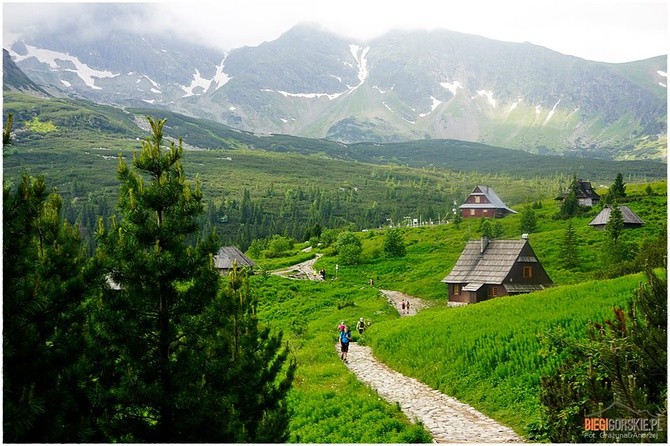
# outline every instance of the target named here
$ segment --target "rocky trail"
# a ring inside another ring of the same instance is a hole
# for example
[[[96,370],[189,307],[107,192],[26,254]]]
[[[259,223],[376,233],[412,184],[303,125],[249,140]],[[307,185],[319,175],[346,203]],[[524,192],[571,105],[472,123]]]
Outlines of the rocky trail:
[[[398,373],[375,359],[370,348],[351,343],[349,349],[347,367],[356,374],[359,380],[371,387],[383,398],[391,403],[398,403],[401,409],[410,420],[419,420],[429,432],[436,443],[507,443],[524,441],[513,430],[484,415],[468,405],[435,390],[413,378]]]
[[[322,277],[314,270],[314,264],[321,256],[321,254],[316,254],[315,258],[306,261],[289,267],[272,271],[271,274],[293,279],[303,280],[322,281]]]
[[[347,367],[356,375],[358,379],[373,389],[383,398],[393,404],[398,403],[401,409],[409,419],[420,421],[430,433],[436,443],[510,443],[524,441],[513,430],[484,415],[468,405],[435,390],[415,379],[396,372],[376,359],[369,347],[351,343],[349,349]],[[425,300],[396,291],[382,289],[381,292],[402,317],[415,315],[429,306]],[[313,267],[320,255],[313,259],[271,273],[292,279],[313,280],[322,280]],[[402,301],[410,302],[409,310],[402,311]],[[339,355],[339,342],[334,345]]]

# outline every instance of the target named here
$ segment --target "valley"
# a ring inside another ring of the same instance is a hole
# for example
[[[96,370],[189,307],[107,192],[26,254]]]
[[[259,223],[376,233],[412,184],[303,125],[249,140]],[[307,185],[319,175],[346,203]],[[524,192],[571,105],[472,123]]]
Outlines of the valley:
[[[118,167],[134,158],[147,134],[146,115],[165,120],[165,138],[173,144],[184,143],[183,165],[188,187],[197,183],[202,191],[202,212],[196,217],[198,229],[186,240],[203,240],[215,230],[220,245],[237,245],[260,266],[249,279],[250,312],[270,334],[283,333],[283,343],[298,368],[286,401],[290,443],[408,443],[455,439],[446,432],[442,438],[427,421],[418,422],[402,410],[413,404],[381,398],[384,392],[361,381],[353,371],[358,360],[372,353],[378,362],[425,385],[425,391],[454,396],[477,412],[510,428],[506,435],[474,437],[489,440],[555,441],[547,427],[546,380],[565,365],[563,356],[549,353],[560,343],[587,343],[596,325],[615,317],[612,307],[627,308],[646,276],[641,272],[649,265],[661,279],[667,277],[667,164],[658,161],[658,140],[641,130],[632,146],[608,158],[632,158],[628,161],[562,156],[552,149],[533,150],[552,156],[498,147],[472,141],[430,138],[396,141],[344,142],[361,122],[342,127],[340,141],[269,133],[285,127],[259,127],[253,132],[135,102],[119,107],[84,100],[4,91],[4,111],[14,116],[11,144],[3,146],[3,177],[7,196],[20,185],[22,173],[44,177],[49,192],[53,187],[62,199],[53,215],[76,225],[86,256],[93,256],[100,244],[100,223],[122,219]],[[477,304],[451,307],[443,278],[450,272],[467,242],[481,237],[487,223],[495,227],[495,238],[517,240],[525,233],[555,286],[539,292],[495,298]],[[588,225],[603,206],[578,210],[567,220],[557,196],[568,189],[573,179],[585,178],[606,198],[619,172],[626,184],[626,197],[618,198],[644,221],[643,227],[623,230],[613,238],[611,229],[598,231]],[[518,213],[501,219],[457,218],[458,207],[477,184],[490,186]],[[362,335],[355,333],[350,364],[343,364],[333,348],[340,320],[352,326],[361,317],[372,323]],[[360,241],[360,255],[354,262],[344,258],[340,240],[344,233]],[[392,229],[400,232],[405,255],[389,255],[385,238]],[[412,298],[413,317],[402,317],[397,310],[397,298],[407,296]],[[641,65],[620,68],[623,76],[644,84]],[[641,140],[649,142],[648,155],[637,156]],[[326,270],[326,280],[298,280],[314,278],[314,270]],[[366,51],[358,47],[358,80]],[[189,291],[189,281],[178,282],[179,293]],[[526,226],[529,213],[536,221],[530,230]],[[541,131],[548,145],[553,134]],[[494,100],[485,91],[478,100]],[[455,82],[447,85],[460,93]]]

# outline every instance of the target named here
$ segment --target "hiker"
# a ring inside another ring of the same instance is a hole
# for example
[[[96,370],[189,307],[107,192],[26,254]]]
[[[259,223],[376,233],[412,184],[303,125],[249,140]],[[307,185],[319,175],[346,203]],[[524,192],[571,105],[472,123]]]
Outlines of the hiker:
[[[349,327],[345,326],[343,331],[340,332],[340,344],[341,358],[346,364],[347,360],[347,357],[349,346],[351,339],[351,333]]]
[[[407,313],[405,314],[409,314],[410,312],[410,302],[411,301],[407,300],[406,305],[406,311]]]
[[[401,302],[401,314],[404,314],[405,313],[405,309],[406,303],[405,305],[405,301],[404,298]]]
[[[365,324],[364,319],[365,318],[361,317],[358,322],[356,326],[357,329],[360,335],[361,334],[365,331]]]
[[[341,335],[341,333],[345,328],[346,326],[344,321],[341,321],[338,327],[338,331]]]
[[[321,277],[325,282],[326,278],[326,273],[325,269],[322,269],[320,272]]]

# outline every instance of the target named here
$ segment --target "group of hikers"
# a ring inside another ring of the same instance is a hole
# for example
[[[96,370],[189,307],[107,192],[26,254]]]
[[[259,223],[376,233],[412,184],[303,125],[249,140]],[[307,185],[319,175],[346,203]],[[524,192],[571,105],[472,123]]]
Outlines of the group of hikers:
[[[350,342],[352,341],[351,329],[346,325],[344,321],[341,321],[338,327],[340,348],[340,358],[345,362],[347,362],[348,351]],[[399,305],[401,314],[410,314],[410,301],[403,298]],[[361,335],[366,330],[366,324],[362,316],[357,323],[356,328]]]
[[[352,341],[352,337],[350,328],[342,320],[339,326],[338,325],[340,348],[340,358],[345,362],[347,362],[347,358],[349,347],[350,342]],[[356,328],[361,335],[366,329],[366,325],[363,317],[361,317],[357,323]]]

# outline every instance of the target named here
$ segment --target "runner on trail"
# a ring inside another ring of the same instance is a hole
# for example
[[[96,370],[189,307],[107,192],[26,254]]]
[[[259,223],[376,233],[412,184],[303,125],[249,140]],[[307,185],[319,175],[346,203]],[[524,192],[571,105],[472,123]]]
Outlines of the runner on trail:
[[[409,314],[410,312],[410,302],[411,301],[407,300],[406,305],[406,314]]]
[[[405,308],[406,306],[404,298],[401,302],[401,314],[404,314],[405,312]]]

